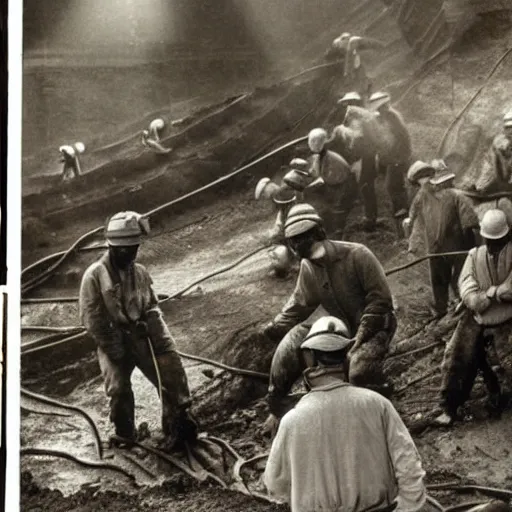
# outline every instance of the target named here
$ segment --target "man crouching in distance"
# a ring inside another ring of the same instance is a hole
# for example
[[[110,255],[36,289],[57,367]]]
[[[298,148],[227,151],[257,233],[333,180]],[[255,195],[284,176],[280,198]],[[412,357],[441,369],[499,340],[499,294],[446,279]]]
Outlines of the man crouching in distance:
[[[329,316],[316,320],[299,350],[305,362],[303,377],[308,393],[282,418],[268,458],[263,480],[271,495],[289,504],[292,512],[307,511],[331,511],[364,512],[419,511],[426,503],[425,473],[416,447],[405,425],[389,400],[370,390],[352,386],[348,382],[350,348],[355,340],[351,339],[347,325],[337,318]]]
[[[287,409],[287,395],[305,367],[300,352],[300,346],[311,327],[305,323],[309,316],[321,305],[328,314],[343,319],[355,341],[350,351],[350,363],[349,380],[352,384],[374,389],[388,396],[392,390],[391,384],[386,381],[383,371],[383,362],[396,329],[396,321],[391,293],[383,268],[373,253],[365,245],[327,239],[321,218],[310,204],[297,204],[290,209],[285,224],[285,236],[292,251],[301,259],[299,274],[294,292],[276,318],[263,328],[263,333],[272,340],[279,342],[271,364],[268,400],[271,415],[281,417]]]

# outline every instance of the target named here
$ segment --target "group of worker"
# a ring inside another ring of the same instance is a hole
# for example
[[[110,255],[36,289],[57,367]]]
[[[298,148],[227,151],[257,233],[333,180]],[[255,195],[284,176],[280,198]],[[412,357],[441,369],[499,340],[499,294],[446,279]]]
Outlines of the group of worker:
[[[63,165],[61,176],[62,181],[66,182],[78,178],[83,174],[80,157],[85,152],[85,146],[81,141],[73,144],[67,144],[59,147],[60,161]],[[150,122],[148,128],[143,130],[141,134],[141,144],[146,148],[157,154],[169,154],[173,149],[162,146],[160,136],[166,125],[165,121],[161,118],[156,118]]]
[[[455,176],[442,161],[411,163],[411,140],[400,114],[390,107],[390,95],[379,91],[363,101],[354,91],[340,101],[347,122],[335,128],[330,138],[321,128],[311,131],[308,140],[311,158],[292,162],[297,172],[284,181],[294,200],[281,199],[277,222],[280,239],[301,264],[294,291],[279,314],[260,331],[276,344],[270,369],[267,429],[275,434],[263,480],[272,495],[289,503],[293,512],[322,510],[356,512],[418,511],[426,505],[425,473],[416,446],[391,401],[393,387],[382,368],[398,324],[391,292],[382,264],[367,246],[342,240],[346,214],[359,188],[363,199],[366,229],[376,229],[377,207],[374,184],[378,167],[384,168],[394,218],[417,236],[422,224],[429,253],[450,253],[432,260],[430,267],[433,293],[432,309],[437,317],[447,314],[450,286],[460,300],[458,325],[445,350],[440,406],[443,412],[434,421],[440,425],[452,424],[470,392],[479,369],[489,390],[489,412],[498,416],[504,405],[501,383],[487,356],[487,347],[494,344],[502,367],[512,366],[512,350],[508,349],[512,319],[512,240],[506,215],[499,209],[489,209],[479,221],[470,201],[452,187]],[[111,442],[130,447],[137,439],[134,398],[130,378],[136,366],[157,389],[162,403],[162,448],[173,451],[194,443],[199,427],[190,412],[191,398],[187,378],[173,339],[163,319],[148,271],[136,261],[138,248],[149,231],[148,219],[134,211],[123,211],[110,218],[105,229],[108,251],[85,271],[80,288],[80,320],[96,342],[98,358],[110,406],[110,418],[116,430]],[[268,196],[274,199],[287,190],[266,180],[258,186],[257,197],[267,188]],[[419,189],[409,209],[405,185],[406,175]],[[300,400],[290,392],[302,375],[307,392]],[[502,141],[498,149],[510,158],[510,130],[507,147]],[[318,193],[309,202],[309,187]],[[451,253],[471,249],[467,256]],[[410,251],[416,251],[412,234]]]

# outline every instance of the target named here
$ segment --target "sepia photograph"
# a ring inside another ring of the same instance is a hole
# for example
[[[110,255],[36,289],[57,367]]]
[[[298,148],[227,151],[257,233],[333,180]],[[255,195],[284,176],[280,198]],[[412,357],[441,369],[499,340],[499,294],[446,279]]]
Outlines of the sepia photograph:
[[[20,311],[20,319],[19,437],[6,443],[19,452],[19,507],[22,512],[164,511],[253,512],[512,512],[512,1],[506,0],[23,0],[20,121],[21,241]],[[5,250],[5,215],[2,209],[2,243]],[[5,456],[4,422],[0,452]],[[6,387],[2,381],[2,422]]]

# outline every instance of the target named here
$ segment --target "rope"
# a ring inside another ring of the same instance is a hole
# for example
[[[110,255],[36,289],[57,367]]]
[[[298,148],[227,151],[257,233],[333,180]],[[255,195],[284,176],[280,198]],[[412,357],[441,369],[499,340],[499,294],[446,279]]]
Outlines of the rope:
[[[93,432],[96,444],[97,451],[100,459],[103,459],[103,448],[97,427],[93,420],[86,411],[79,407],[66,404],[51,398],[31,392],[21,387],[20,391],[22,396],[27,396],[35,400],[45,404],[60,407],[72,411],[81,415],[84,417],[90,426]]]
[[[449,134],[454,126],[459,121],[466,111],[481,93],[487,84],[490,79],[494,74],[497,70],[501,64],[512,51],[512,48],[510,48],[504,52],[504,54],[498,60],[493,67],[487,76],[483,83],[477,91],[468,101],[457,115],[452,121],[446,130],[443,136],[436,152],[437,156],[443,155],[444,150],[444,146]]]
[[[406,264],[400,266],[394,267],[390,269],[385,271],[385,275],[388,276],[416,265],[428,259],[439,257],[446,257],[462,255],[467,255],[468,251],[457,251],[453,252],[449,252],[433,254],[428,254],[422,257],[416,259]]]
[[[64,451],[54,450],[42,448],[25,447],[20,449],[20,456],[48,456],[52,457],[63,458],[76,463],[83,467],[115,471],[126,476],[135,483],[136,481],[135,476],[130,473],[122,467],[112,464],[104,462],[92,461],[87,460],[76,457]]]

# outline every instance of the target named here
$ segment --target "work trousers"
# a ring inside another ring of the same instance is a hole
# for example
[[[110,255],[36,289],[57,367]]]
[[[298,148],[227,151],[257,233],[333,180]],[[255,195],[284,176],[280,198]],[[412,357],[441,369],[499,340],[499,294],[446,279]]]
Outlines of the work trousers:
[[[430,277],[433,299],[433,304],[436,311],[442,315],[446,314],[449,300],[449,289],[451,288],[456,298],[460,298],[458,288],[458,280],[466,258],[463,254],[462,256],[442,257],[431,258],[429,261],[430,273]]]
[[[397,164],[386,165],[386,172],[385,183],[387,192],[391,201],[392,213],[394,216],[402,210],[405,210],[403,217],[407,216],[408,206],[408,198],[405,183],[405,176],[408,169],[408,163],[401,163]]]
[[[300,347],[312,326],[302,323],[292,328],[284,337],[279,344],[274,354],[271,365],[268,395],[268,402],[270,410],[274,415],[281,417],[294,406],[297,400],[287,396],[295,382],[299,379],[306,368]],[[396,330],[396,320],[393,316],[389,326],[385,329],[380,330],[369,335],[354,352],[349,362],[349,382],[357,386],[378,389],[384,384],[383,363],[388,351],[390,342]]]
[[[482,371],[484,381],[490,394],[500,393],[500,384],[488,361],[486,350],[486,344],[495,343],[497,353],[502,367],[510,373],[510,369],[512,362],[512,349],[511,345],[512,323],[505,324],[491,328],[483,326],[477,323],[471,311],[465,309],[450,340],[446,346],[442,364],[441,405],[450,415],[455,416],[458,408],[464,404],[469,398],[478,370]]]
[[[131,376],[134,368],[138,367],[148,380],[158,389],[158,383],[156,371],[151,355],[147,339],[134,337],[130,340],[130,345],[126,355],[120,360],[113,361],[101,348],[97,349],[98,359],[105,386],[105,391],[110,400],[110,420],[115,426],[116,434],[122,437],[132,438],[135,432],[134,405],[134,396],[131,384]],[[162,428],[164,435],[171,436],[176,434],[177,423],[182,412],[189,407],[191,400],[187,379],[181,360],[175,350],[169,349],[164,349],[155,354],[159,369],[162,386]]]

